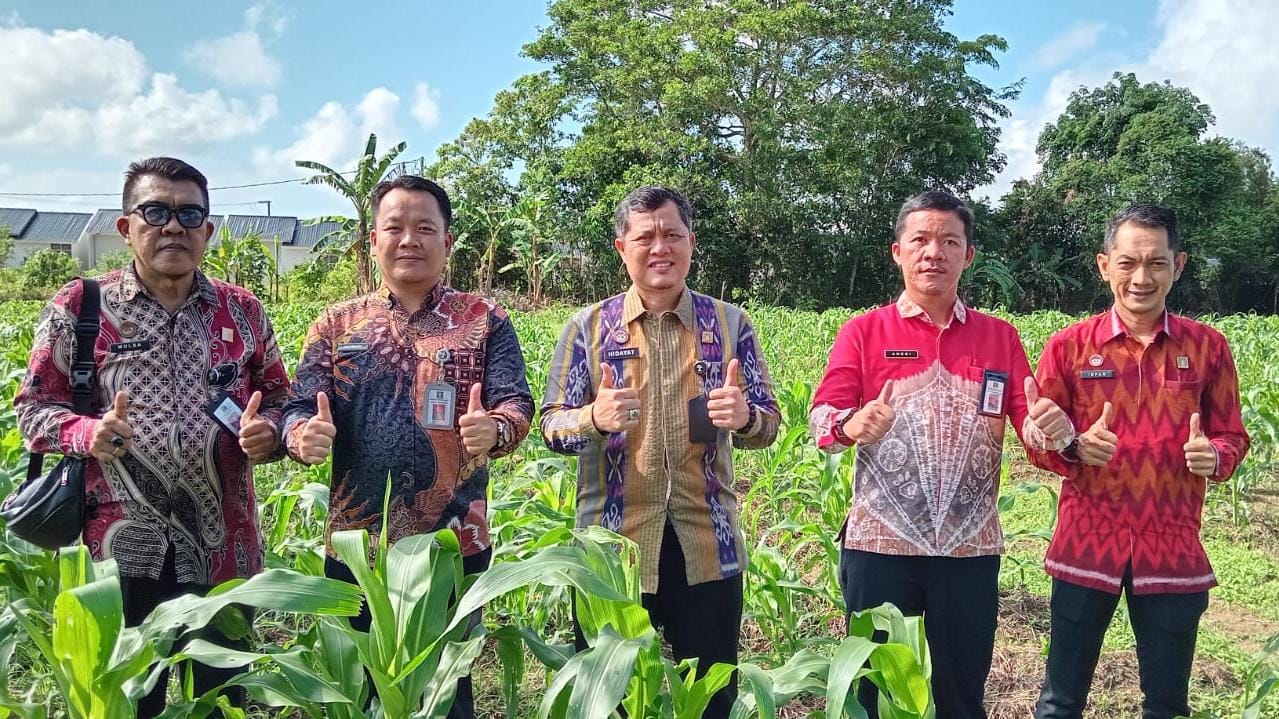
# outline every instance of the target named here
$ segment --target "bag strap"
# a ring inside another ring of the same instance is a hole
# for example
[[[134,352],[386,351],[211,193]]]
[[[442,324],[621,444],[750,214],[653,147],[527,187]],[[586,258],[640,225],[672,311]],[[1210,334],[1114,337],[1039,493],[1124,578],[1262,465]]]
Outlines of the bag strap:
[[[96,366],[94,360],[94,350],[100,327],[100,286],[95,279],[81,278],[83,293],[75,327],[76,343],[76,354],[71,367],[71,388],[74,411],[80,415],[88,415],[92,410],[92,403],[96,378]],[[42,474],[43,454],[33,452],[30,457],[27,476],[28,482]]]

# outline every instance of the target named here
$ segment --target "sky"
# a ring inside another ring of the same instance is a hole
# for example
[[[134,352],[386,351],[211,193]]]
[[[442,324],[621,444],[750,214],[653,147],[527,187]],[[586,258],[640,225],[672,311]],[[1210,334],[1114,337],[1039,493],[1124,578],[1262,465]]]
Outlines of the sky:
[[[72,0],[0,1],[0,207],[34,207],[49,211],[84,211],[117,205],[122,172],[132,159],[172,153],[203,169],[213,188],[266,184],[212,191],[213,212],[264,214],[270,200],[272,214],[303,217],[348,212],[346,201],[327,188],[283,182],[307,175],[293,164],[298,158],[319,161],[339,169],[351,169],[368,133],[377,131],[382,149],[407,140],[406,159],[433,158],[437,146],[456,137],[470,119],[488,114],[494,95],[522,75],[543,68],[520,53],[547,23],[543,0],[425,0],[384,2],[365,10],[337,0],[196,3],[180,5],[165,2],[87,3]],[[1013,116],[1001,124],[1005,172],[976,194],[998,199],[1016,178],[1031,176],[1039,165],[1033,149],[1040,130],[1063,110],[1072,91],[1105,83],[1115,71],[1133,71],[1144,82],[1168,80],[1189,88],[1213,108],[1218,122],[1209,132],[1239,139],[1275,155],[1279,150],[1279,44],[1270,36],[1279,23],[1279,3],[1268,0],[1077,0],[1067,3],[1028,3],[1021,0],[956,0],[946,27],[962,39],[995,33],[1009,42],[997,68],[976,68],[973,73],[995,88],[1022,82],[1021,96],[1009,105]],[[75,196],[36,196],[32,193],[79,193]]]

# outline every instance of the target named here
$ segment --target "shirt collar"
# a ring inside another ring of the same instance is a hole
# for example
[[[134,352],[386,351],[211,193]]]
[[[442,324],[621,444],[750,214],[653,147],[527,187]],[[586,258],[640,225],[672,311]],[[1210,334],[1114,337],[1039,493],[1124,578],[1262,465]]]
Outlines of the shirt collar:
[[[130,302],[140,294],[144,294],[148,297],[153,297],[137,275],[134,263],[130,262],[122,271],[119,289],[121,300],[125,302]],[[200,270],[195,269],[191,292],[189,297],[197,297],[210,305],[217,305],[217,291],[213,284]]]
[[[1098,329],[1105,328],[1109,331],[1097,338],[1102,342],[1112,340],[1119,337],[1131,334],[1130,330],[1120,317],[1113,304],[1108,314],[1108,321],[1102,322]],[[1160,332],[1172,339],[1172,330],[1171,314],[1165,309],[1162,316],[1161,326],[1156,332],[1156,337]]]
[[[626,293],[623,303],[623,309],[622,320],[625,325],[647,313],[636,288],[633,284]],[[686,286],[674,311],[674,312],[682,324],[689,330],[694,329],[695,319],[691,292]]]
[[[442,278],[431,291],[425,297],[419,311],[428,310],[434,310],[442,302],[446,289]],[[403,305],[394,295],[389,287],[383,282],[374,293],[385,305],[386,309],[394,309]]]
[[[904,291],[899,297],[896,303],[897,309],[901,318],[905,319],[918,316],[922,316],[930,321],[931,319],[920,305],[908,298]],[[967,313],[966,305],[956,296],[953,307],[953,318],[966,325]]]

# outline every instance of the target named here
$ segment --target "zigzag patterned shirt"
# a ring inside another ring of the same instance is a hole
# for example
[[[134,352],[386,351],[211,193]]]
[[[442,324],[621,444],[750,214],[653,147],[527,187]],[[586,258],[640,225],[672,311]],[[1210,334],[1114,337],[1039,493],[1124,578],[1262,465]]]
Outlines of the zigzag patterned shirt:
[[[640,547],[642,592],[657,592],[659,556],[665,523],[673,524],[685,556],[688,583],[695,584],[731,577],[746,570],[745,540],[739,530],[731,447],[763,448],[775,440],[780,418],[769,373],[752,326],[738,307],[686,290],[675,311],[658,315],[647,312],[633,286],[629,291],[581,310],[570,320],[557,345],[549,372],[540,428],[549,449],[579,456],[577,518],[579,526],[598,524],[630,538]],[[721,431],[714,445],[689,442],[688,400],[723,385],[723,372],[732,358],[739,359],[744,392],[756,418],[740,432]],[[596,430],[590,415],[603,361],[611,364],[620,385],[637,389],[641,404],[641,428],[604,436]]]
[[[1218,453],[1217,482],[1227,479],[1240,464],[1251,442],[1242,423],[1237,373],[1228,344],[1220,333],[1206,325],[1165,312],[1162,328],[1148,347],[1133,337],[1113,309],[1054,334],[1046,345],[1037,372],[1043,395],[1056,401],[1082,430],[1098,420],[1105,402],[1111,402],[1114,410],[1109,429],[1119,437],[1116,454],[1105,467],[1090,467],[1056,452],[1029,452],[1034,464],[1063,476],[1058,522],[1045,560],[1047,573],[1064,581],[1117,594],[1126,568],[1131,564],[1133,593],[1189,593],[1205,591],[1217,583],[1199,536],[1206,481],[1187,469],[1183,446],[1188,441],[1190,415],[1200,413],[1203,430]]]

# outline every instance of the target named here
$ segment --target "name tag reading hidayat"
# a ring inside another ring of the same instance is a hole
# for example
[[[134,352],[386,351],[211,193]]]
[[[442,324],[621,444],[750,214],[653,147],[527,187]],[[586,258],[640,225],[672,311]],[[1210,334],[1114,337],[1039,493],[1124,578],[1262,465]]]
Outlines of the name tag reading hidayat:
[[[366,352],[371,348],[368,343],[358,342],[360,343],[348,343],[340,344],[337,349],[338,356],[342,358],[349,357]]]
[[[985,369],[983,376],[982,388],[979,403],[980,413],[988,416],[999,417],[1003,416],[1006,392],[1008,383],[1008,373]]]
[[[111,353],[120,354],[144,351],[150,349],[153,345],[152,340],[136,340],[116,343],[111,344],[109,348]]]
[[[1110,379],[1116,377],[1116,370],[1112,369],[1099,369],[1095,370],[1080,370],[1079,375],[1080,379]]]
[[[610,349],[605,351],[605,359],[610,360],[624,360],[638,357],[640,353],[638,348],[626,348]]]
[[[914,359],[919,357],[919,351],[911,349],[886,349],[884,352],[885,359]]]

